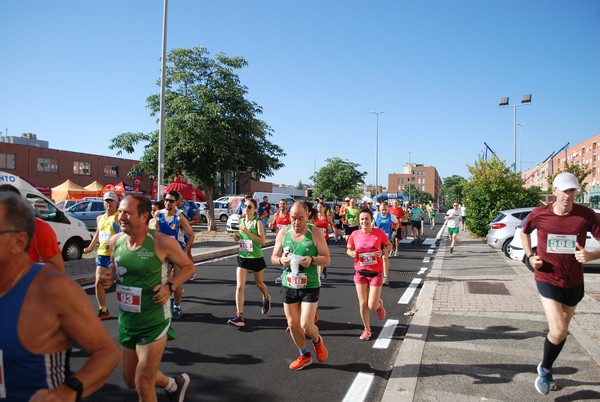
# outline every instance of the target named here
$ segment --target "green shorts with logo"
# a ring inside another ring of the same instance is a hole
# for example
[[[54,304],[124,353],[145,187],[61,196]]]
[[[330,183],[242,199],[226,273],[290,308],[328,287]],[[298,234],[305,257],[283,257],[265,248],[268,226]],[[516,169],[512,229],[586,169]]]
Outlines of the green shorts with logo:
[[[448,228],[448,231],[449,235],[458,234],[459,232],[459,228],[457,227],[455,228]]]
[[[119,342],[124,348],[134,350],[137,345],[146,345],[156,341],[167,335],[169,340],[175,339],[175,333],[171,325],[170,319],[159,325],[143,329],[131,329],[119,324]]]

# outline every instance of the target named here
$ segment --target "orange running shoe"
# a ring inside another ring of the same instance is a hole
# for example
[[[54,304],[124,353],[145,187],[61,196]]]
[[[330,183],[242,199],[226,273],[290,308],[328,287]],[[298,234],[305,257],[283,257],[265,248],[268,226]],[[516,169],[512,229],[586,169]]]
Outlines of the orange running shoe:
[[[324,343],[322,338],[320,334],[318,343],[313,343],[314,348],[315,348],[317,360],[320,362],[324,362],[327,360],[328,356],[328,351]]]
[[[306,352],[305,354],[300,354],[298,358],[290,364],[289,368],[296,371],[300,370],[309,365],[312,364],[312,356],[310,352]]]

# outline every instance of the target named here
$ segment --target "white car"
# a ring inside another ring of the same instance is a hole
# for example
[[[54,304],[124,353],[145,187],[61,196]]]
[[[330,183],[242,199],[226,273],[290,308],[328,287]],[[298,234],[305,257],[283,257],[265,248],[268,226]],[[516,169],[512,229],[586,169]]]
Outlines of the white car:
[[[512,259],[523,262],[530,270],[534,270],[529,263],[529,260],[526,258],[521,239],[521,235],[522,229],[527,219],[527,216],[517,227],[509,248],[509,257]],[[589,251],[595,250],[600,247],[600,243],[588,232],[586,236],[586,240],[585,249]],[[531,243],[532,249],[535,253],[537,246],[537,230],[534,230],[531,234]],[[596,264],[600,262],[600,260],[595,260],[587,264]],[[594,209],[596,214],[600,215],[600,209]]]
[[[221,222],[225,222],[229,219],[230,211],[227,207],[227,202],[215,201],[213,203],[214,214],[214,218],[220,220]],[[206,209],[207,203],[205,202],[199,203],[200,214],[200,218],[203,223],[207,222],[208,212],[207,207]]]

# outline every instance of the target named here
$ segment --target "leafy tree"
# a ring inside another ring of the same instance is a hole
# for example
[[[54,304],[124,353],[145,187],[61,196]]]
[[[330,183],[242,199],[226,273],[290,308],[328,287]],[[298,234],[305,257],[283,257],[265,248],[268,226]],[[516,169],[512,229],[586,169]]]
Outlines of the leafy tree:
[[[168,55],[166,68],[164,162],[166,179],[182,173],[206,192],[208,210],[213,210],[213,197],[219,173],[228,171],[239,172],[253,171],[255,177],[263,178],[272,175],[274,171],[284,166],[279,158],[286,155],[280,147],[269,142],[268,137],[272,135],[272,129],[263,121],[255,117],[263,112],[261,107],[245,98],[248,91],[234,71],[248,65],[243,57],[229,57],[220,52],[213,59],[206,48],[196,47],[191,49],[174,49]],[[140,165],[133,167],[151,176],[157,175],[158,155],[158,130],[151,133],[123,133],[112,139],[110,148],[131,153],[137,144],[146,143]],[[159,116],[160,95],[156,94],[147,97],[147,104],[153,116]],[[217,229],[213,218],[209,216],[209,226],[211,230]]]
[[[300,190],[304,190],[308,187],[304,184],[303,184],[301,180],[297,183],[296,189]]]
[[[588,164],[584,164],[581,166],[577,163],[569,162],[567,161],[563,170],[562,171],[548,177],[549,188],[552,189],[555,176],[560,173],[567,172],[574,174],[577,178],[580,185],[580,193],[584,192],[586,191],[587,183],[584,182],[585,178],[593,172],[589,169]]]
[[[423,203],[421,204],[427,203],[431,201],[434,201],[434,197],[429,193],[418,189],[412,184],[408,184],[403,187],[402,193],[407,196],[411,198],[410,202],[413,203]]]
[[[473,166],[468,166],[472,179],[467,184],[465,191],[467,214],[467,224],[471,232],[479,236],[483,236],[488,232],[490,223],[500,210],[540,205],[539,190],[527,190],[523,188],[524,183],[519,174],[514,172],[502,161],[495,157],[486,161],[480,157]]]
[[[357,197],[359,194],[358,184],[364,183],[364,179],[367,173],[358,171],[359,164],[337,157],[326,159],[326,164],[310,178],[315,184],[314,189],[314,194],[323,194],[329,199],[342,199],[345,197]]]
[[[447,206],[456,201],[457,202],[462,203],[463,201],[465,188],[467,184],[467,180],[461,176],[457,175],[453,175],[444,179],[441,187],[440,192],[443,197]]]

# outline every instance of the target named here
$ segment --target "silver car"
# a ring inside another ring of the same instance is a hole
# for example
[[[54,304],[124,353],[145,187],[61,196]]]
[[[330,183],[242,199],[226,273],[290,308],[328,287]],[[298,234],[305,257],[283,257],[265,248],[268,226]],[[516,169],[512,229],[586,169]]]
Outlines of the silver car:
[[[64,212],[66,214],[84,222],[88,229],[92,231],[95,231],[97,227],[97,222],[96,218],[104,213],[105,213],[104,202],[101,200],[90,200],[80,202],[68,208]]]
[[[514,236],[516,228],[520,223],[535,207],[528,207],[526,208],[521,208],[505,210],[500,211],[494,220],[490,224],[490,228],[486,237],[487,241],[487,244],[496,249],[502,249],[506,256],[510,258],[510,244]]]

